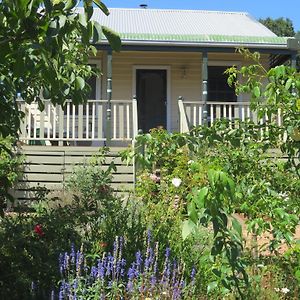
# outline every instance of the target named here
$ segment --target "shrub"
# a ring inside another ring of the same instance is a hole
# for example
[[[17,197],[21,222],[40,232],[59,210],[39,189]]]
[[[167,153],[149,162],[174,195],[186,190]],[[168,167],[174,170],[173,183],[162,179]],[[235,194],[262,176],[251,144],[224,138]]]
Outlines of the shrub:
[[[14,198],[10,195],[9,191],[13,186],[17,179],[21,173],[21,167],[23,160],[22,156],[16,153],[16,148],[14,145],[14,139],[10,137],[4,138],[0,138],[0,214],[3,218],[4,210],[7,206],[8,202],[13,202]]]

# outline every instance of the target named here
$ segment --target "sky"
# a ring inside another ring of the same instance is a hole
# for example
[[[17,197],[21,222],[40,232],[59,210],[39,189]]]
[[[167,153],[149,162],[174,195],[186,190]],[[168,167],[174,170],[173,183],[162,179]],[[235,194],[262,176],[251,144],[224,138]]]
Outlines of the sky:
[[[185,9],[221,10],[224,11],[240,11],[249,13],[256,19],[269,17],[274,18],[282,17],[291,19],[294,25],[295,31],[300,31],[300,0],[180,0],[128,0],[102,0],[109,7],[137,8],[141,4],[147,4],[149,8],[162,8]]]

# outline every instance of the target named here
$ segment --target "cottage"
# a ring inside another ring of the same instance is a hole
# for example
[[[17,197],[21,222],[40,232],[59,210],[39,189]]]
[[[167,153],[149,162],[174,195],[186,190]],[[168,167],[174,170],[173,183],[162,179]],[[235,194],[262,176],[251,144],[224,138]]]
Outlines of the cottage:
[[[234,90],[228,86],[224,72],[227,67],[234,65],[240,66],[248,63],[236,50],[237,46],[260,52],[264,65],[268,68],[290,60],[294,66],[297,49],[297,39],[277,36],[246,13],[213,11],[187,10],[135,9],[117,9],[110,9],[111,14],[107,17],[99,10],[95,9],[93,17],[98,22],[111,28],[120,34],[122,41],[122,51],[118,53],[113,52],[105,39],[96,44],[97,56],[90,59],[90,64],[98,66],[102,71],[102,77],[89,79],[92,91],[86,104],[75,106],[68,102],[64,110],[45,101],[45,110],[40,112],[36,104],[26,105],[20,100],[20,106],[27,116],[22,124],[20,138],[25,144],[24,151],[27,156],[28,165],[25,170],[24,177],[19,183],[16,196],[24,200],[32,198],[32,189],[40,185],[52,189],[62,188],[62,183],[70,172],[73,165],[83,161],[84,157],[91,156],[99,146],[106,144],[113,146],[132,143],[139,130],[147,132],[152,128],[161,126],[172,132],[178,131],[184,132],[194,125],[206,124],[210,126],[215,120],[224,117],[232,120],[236,118],[257,118],[250,110],[247,95],[236,96]],[[118,157],[118,173],[114,177],[114,185],[115,190],[132,186],[133,178],[132,166],[122,166]]]
[[[95,45],[98,51],[96,57],[91,58],[90,63],[99,67],[102,71],[102,77],[90,79],[92,90],[88,103],[77,107],[68,102],[65,111],[46,102],[46,109],[41,114],[34,104],[29,107],[22,106],[28,117],[23,123],[21,139],[30,143],[42,142],[47,145],[65,144],[84,145],[98,145],[108,140],[130,142],[140,129],[145,132],[154,127],[161,126],[170,131],[186,131],[191,126],[206,123],[211,124],[216,118],[225,117],[231,119],[238,118],[255,117],[250,110],[247,96],[236,96],[234,90],[227,85],[226,77],[223,73],[228,66],[248,64],[243,57],[235,51],[238,46],[261,52],[263,62],[268,68],[290,59],[294,65],[297,51],[287,38],[277,36],[247,13],[214,11],[159,9],[132,9],[112,8],[109,17],[105,16],[99,9],[95,9],[93,18],[101,24],[108,26],[121,35],[123,47],[121,53],[112,53],[107,41],[103,39],[101,43]]]

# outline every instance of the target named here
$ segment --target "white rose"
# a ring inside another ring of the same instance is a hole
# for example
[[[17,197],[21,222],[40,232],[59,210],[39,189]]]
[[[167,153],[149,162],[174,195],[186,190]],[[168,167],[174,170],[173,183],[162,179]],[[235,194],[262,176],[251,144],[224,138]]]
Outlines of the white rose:
[[[181,185],[182,181],[180,178],[174,178],[172,179],[172,183],[175,187],[179,187]]]

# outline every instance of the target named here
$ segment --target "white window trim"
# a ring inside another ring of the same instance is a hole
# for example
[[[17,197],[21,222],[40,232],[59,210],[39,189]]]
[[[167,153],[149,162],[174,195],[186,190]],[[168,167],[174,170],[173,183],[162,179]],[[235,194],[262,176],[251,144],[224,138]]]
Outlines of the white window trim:
[[[133,74],[132,77],[133,78],[132,85],[132,95],[136,95],[136,71],[140,69],[159,70],[166,70],[167,76],[167,88],[166,86],[167,92],[167,98],[166,100],[167,104],[167,108],[166,112],[167,116],[166,115],[167,121],[167,130],[170,131],[171,129],[171,119],[172,121],[171,114],[171,68],[170,66],[162,65],[134,65],[132,69]]]
[[[101,100],[101,87],[102,89],[101,81],[101,79],[102,81],[101,76],[102,78],[101,73],[97,79],[96,77],[96,99],[88,99],[91,100]],[[88,62],[88,64],[91,64],[96,65],[97,68],[101,70],[101,60],[99,59],[89,59]]]

